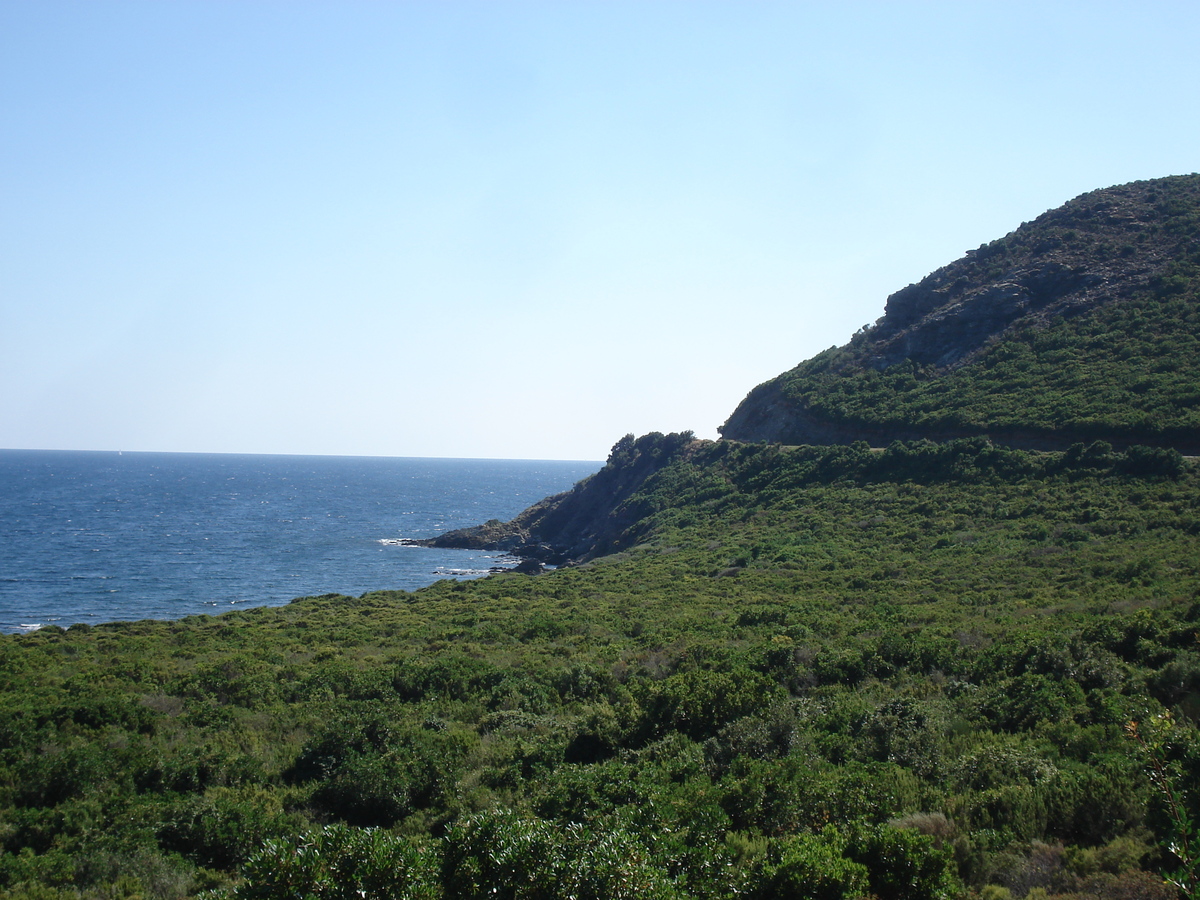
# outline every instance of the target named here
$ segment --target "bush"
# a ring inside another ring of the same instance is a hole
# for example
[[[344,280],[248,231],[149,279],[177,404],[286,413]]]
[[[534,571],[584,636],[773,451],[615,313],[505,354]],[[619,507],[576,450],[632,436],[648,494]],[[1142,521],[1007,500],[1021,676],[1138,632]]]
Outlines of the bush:
[[[947,846],[937,846],[935,840],[914,830],[882,826],[878,827],[861,827],[852,831],[847,845],[846,856],[867,868],[871,894],[882,900],[942,900],[958,894],[960,886],[954,873],[954,859],[952,849]]]
[[[242,869],[243,881],[232,893],[233,900],[368,900],[434,900],[440,896],[436,880],[437,869],[430,852],[420,849],[406,839],[376,831],[331,825],[318,832],[287,840],[271,841],[248,859]]]
[[[463,900],[621,900],[665,900],[678,896],[668,877],[656,867],[647,848],[630,833],[619,827],[589,829],[577,823],[562,829],[542,820],[526,818],[506,810],[482,813],[455,825],[445,837],[442,877],[445,896]]]
[[[752,883],[748,896],[756,900],[849,900],[866,894],[869,881],[867,866],[847,859],[842,853],[846,841],[831,825],[818,834],[801,834],[775,842],[769,852],[767,861],[761,863],[751,879]]]

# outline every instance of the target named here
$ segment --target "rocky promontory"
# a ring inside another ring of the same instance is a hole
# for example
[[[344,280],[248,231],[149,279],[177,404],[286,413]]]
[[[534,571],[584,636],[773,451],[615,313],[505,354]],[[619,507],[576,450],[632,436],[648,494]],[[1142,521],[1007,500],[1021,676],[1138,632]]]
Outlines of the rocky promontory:
[[[571,491],[549,497],[530,507],[508,522],[491,520],[481,525],[455,530],[431,539],[412,541],[415,545],[444,548],[503,550],[521,558],[557,565],[575,563],[621,549],[621,541],[628,529],[642,518],[645,511],[635,495],[648,478],[668,464],[676,455],[695,441],[692,432],[665,434],[655,432],[636,438],[630,433],[615,443],[604,468],[578,483]]]

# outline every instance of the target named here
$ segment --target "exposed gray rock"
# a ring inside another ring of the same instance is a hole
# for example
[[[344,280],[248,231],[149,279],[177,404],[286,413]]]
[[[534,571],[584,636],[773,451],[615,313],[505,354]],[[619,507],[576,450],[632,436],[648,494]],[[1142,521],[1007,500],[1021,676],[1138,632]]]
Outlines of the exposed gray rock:
[[[424,546],[451,548],[503,550],[528,560],[556,565],[568,564],[620,549],[628,529],[643,518],[644,512],[634,495],[646,481],[694,443],[694,435],[690,432],[665,435],[656,432],[637,438],[627,435],[615,444],[604,467],[569,491],[543,500],[523,512],[510,522],[490,521],[482,525],[450,532],[418,543]]]

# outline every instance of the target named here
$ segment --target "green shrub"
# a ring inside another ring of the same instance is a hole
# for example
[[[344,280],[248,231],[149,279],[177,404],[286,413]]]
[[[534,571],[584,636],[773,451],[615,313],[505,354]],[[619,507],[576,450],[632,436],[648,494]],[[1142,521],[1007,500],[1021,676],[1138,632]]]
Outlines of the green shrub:
[[[844,856],[845,840],[834,828],[827,828],[819,834],[802,833],[773,843],[764,862],[760,863],[751,876],[747,896],[753,900],[852,900],[868,893],[869,875],[867,867]]]
[[[289,839],[271,841],[247,859],[241,870],[242,881],[231,893],[232,900],[295,900],[299,898],[318,900],[435,900],[441,896],[437,883],[437,869],[431,852],[419,848],[407,839],[381,832],[331,825],[317,832]]]
[[[542,820],[526,818],[505,810],[481,813],[452,827],[443,843],[442,883],[446,896],[468,900],[638,900],[667,900],[678,895],[665,873],[656,866],[646,846],[620,827],[590,827],[574,824],[562,829]]]

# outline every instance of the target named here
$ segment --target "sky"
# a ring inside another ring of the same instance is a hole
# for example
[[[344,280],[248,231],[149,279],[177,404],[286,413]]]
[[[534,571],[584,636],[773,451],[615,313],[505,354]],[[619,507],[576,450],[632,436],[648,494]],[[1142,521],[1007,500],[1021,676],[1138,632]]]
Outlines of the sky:
[[[880,318],[889,294],[1089,189],[1200,170],[1200,4],[1193,2],[754,2],[427,0],[423,2],[0,0],[0,448],[602,460],[622,434],[691,429],[710,438],[749,390]]]

